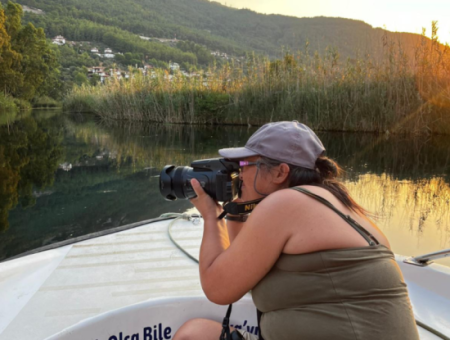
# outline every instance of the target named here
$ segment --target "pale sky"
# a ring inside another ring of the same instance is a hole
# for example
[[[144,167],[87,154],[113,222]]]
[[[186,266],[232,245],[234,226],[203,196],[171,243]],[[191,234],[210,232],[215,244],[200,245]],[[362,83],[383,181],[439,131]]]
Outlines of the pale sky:
[[[379,0],[377,1],[367,0],[256,0],[213,0],[236,8],[247,8],[262,13],[270,14],[274,13],[299,17],[313,17],[317,16],[338,17],[362,20],[374,27],[384,27],[391,31],[418,33],[422,33],[422,27],[426,28],[428,37],[431,33],[431,22],[437,19],[439,29],[438,33],[440,41],[443,43],[448,42],[450,45],[450,0]]]

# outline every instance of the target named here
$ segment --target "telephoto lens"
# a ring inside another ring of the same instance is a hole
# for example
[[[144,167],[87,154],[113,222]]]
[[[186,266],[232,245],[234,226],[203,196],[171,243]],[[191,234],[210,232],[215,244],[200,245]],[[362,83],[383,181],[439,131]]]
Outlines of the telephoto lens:
[[[227,160],[223,158],[198,160],[191,163],[191,167],[183,166],[166,165],[161,172],[160,177],[160,191],[166,200],[172,201],[177,199],[187,199],[194,198],[196,195],[191,185],[190,180],[194,178],[198,180],[205,191],[209,195],[215,200],[225,202],[231,201],[238,196],[239,188],[239,166],[238,162]]]

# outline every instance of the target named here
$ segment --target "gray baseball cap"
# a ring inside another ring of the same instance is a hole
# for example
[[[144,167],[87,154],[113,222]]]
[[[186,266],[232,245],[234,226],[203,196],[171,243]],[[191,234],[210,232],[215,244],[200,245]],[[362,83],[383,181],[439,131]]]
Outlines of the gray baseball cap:
[[[239,159],[259,155],[290,164],[299,166],[310,169],[315,169],[315,163],[318,157],[324,153],[325,149],[322,143],[315,133],[307,126],[297,121],[283,121],[265,124],[254,133],[249,139],[244,147],[220,149],[219,153],[222,157],[230,159]]]

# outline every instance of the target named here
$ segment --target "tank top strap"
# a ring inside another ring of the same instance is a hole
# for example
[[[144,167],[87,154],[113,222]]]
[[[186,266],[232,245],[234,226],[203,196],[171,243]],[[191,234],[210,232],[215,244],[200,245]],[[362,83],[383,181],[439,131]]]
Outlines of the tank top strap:
[[[344,214],[339,210],[331,203],[327,200],[322,197],[315,194],[306,189],[298,187],[292,187],[292,189],[307,195],[311,197],[330,208],[335,212],[342,218],[351,226],[367,241],[370,246],[378,245],[379,243],[377,239],[366,229],[363,227],[356,221],[349,216]]]

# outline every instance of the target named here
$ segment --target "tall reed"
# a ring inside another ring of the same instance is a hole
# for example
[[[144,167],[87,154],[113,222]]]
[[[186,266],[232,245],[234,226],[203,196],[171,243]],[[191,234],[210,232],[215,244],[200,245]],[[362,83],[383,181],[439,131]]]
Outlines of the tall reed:
[[[70,111],[87,111],[95,113],[104,119],[200,124],[244,124],[259,125],[270,121],[287,120],[300,120],[319,130],[387,132],[392,133],[433,133],[450,134],[450,49],[438,43],[436,23],[433,23],[433,35],[431,41],[424,37],[422,43],[418,45],[414,57],[409,57],[398,42],[384,41],[384,59],[376,61],[367,56],[341,61],[337,49],[329,48],[325,56],[311,55],[307,50],[294,53],[285,53],[281,60],[273,61],[252,55],[242,64],[230,63],[219,69],[213,68],[188,78],[179,72],[172,75],[166,70],[156,70],[152,76],[144,76],[135,70],[129,80],[112,79],[102,86],[84,85],[76,88],[65,98],[64,107]]]

